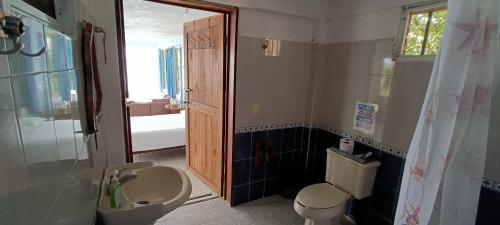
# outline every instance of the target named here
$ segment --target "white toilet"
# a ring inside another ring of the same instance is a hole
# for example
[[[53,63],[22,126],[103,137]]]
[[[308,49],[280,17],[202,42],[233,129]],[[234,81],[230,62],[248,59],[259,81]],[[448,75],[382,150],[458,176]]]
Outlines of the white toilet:
[[[297,213],[305,218],[305,225],[338,225],[344,214],[346,207],[346,202],[351,196],[357,199],[362,199],[371,195],[377,169],[381,162],[375,161],[364,164],[360,163],[329,148],[326,150],[327,154],[326,174],[325,179],[327,183],[321,183],[308,186],[302,189],[297,195],[294,203],[294,207]]]

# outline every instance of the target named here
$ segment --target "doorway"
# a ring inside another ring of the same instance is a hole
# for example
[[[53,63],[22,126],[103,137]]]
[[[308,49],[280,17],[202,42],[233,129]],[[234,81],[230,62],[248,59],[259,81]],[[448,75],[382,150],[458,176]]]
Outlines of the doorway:
[[[125,134],[127,162],[152,161],[157,164],[177,167],[186,171],[193,183],[192,199],[208,198],[220,196],[230,202],[231,196],[232,146],[234,98],[234,84],[237,8],[194,1],[187,2],[174,0],[154,1],[128,0],[116,0],[117,28],[119,44],[120,68],[123,96],[122,103]]]

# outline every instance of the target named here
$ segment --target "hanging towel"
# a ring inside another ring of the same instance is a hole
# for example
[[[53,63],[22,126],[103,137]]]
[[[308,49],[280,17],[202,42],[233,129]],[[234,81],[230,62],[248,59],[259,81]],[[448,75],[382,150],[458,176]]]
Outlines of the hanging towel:
[[[84,78],[84,86],[86,114],[86,135],[97,133],[96,120],[100,116],[102,104],[102,92],[99,75],[95,47],[95,38],[94,40],[95,27],[89,23],[84,23],[83,40],[83,52]]]

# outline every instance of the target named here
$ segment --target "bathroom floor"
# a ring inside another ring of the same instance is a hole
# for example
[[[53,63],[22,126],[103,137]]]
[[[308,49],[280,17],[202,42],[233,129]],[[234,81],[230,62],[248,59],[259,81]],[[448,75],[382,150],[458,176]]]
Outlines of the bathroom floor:
[[[293,207],[293,200],[284,198],[278,195],[256,200],[234,207],[230,207],[227,202],[213,194],[212,191],[186,168],[185,159],[185,147],[176,149],[144,153],[138,154],[134,154],[134,162],[147,161],[151,161],[156,164],[177,167],[185,171],[191,179],[193,188],[191,199],[183,206],[173,211],[157,221],[154,225],[304,225],[304,219],[297,214]],[[353,225],[344,220],[342,224]],[[200,198],[195,197],[210,195],[211,196]]]
[[[304,224],[304,219],[299,216],[294,210],[292,201],[277,195],[243,204],[232,208],[221,198],[181,207],[168,214],[159,220],[155,225],[300,225]]]
[[[151,161],[155,164],[176,167],[182,169],[188,175],[191,180],[192,184],[192,189],[191,198],[208,195],[214,195],[209,187],[207,186],[192,173],[187,169],[186,164],[186,158],[185,147],[179,147],[179,148],[143,153],[138,154],[134,154],[134,162]]]

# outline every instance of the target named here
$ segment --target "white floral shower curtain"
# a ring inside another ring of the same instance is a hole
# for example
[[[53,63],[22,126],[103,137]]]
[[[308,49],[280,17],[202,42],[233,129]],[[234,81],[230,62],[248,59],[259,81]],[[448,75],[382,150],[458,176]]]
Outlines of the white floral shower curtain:
[[[484,169],[492,93],[498,80],[499,48],[499,28],[500,0],[448,0],[448,19],[439,53],[437,58],[420,117],[407,157],[395,219],[395,225],[425,225],[429,224],[452,225],[474,225],[477,211],[477,206]]]

